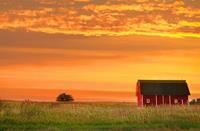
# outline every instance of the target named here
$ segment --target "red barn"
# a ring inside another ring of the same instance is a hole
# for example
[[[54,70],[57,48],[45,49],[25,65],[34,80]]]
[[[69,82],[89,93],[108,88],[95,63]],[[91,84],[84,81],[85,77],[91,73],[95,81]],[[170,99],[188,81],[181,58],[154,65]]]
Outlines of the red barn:
[[[190,92],[187,84],[185,80],[138,80],[136,88],[136,93],[138,105],[139,106],[143,107],[144,106],[152,106],[163,105],[188,104],[188,97],[190,94]]]

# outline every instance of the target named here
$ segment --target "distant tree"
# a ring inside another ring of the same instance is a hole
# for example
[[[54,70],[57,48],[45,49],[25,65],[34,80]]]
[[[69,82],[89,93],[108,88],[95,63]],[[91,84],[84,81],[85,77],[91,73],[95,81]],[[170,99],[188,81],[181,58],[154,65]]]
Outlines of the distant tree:
[[[59,95],[58,94],[56,101],[66,101],[64,102],[74,101],[73,97],[70,95],[63,93]]]
[[[192,106],[193,105],[196,103],[196,100],[194,99],[189,102]]]
[[[189,102],[191,105],[200,105],[200,98],[196,98],[198,99],[194,99]]]

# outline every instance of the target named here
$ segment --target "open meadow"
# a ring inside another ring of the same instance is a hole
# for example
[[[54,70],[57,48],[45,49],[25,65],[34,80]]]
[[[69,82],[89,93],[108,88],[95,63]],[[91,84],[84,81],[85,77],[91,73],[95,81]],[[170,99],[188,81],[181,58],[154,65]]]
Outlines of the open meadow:
[[[52,130],[81,130],[85,129],[90,130],[99,130],[103,129],[112,130],[116,130],[149,129],[161,129],[167,130],[176,129],[180,130],[185,129],[196,130],[200,130],[200,106],[182,106],[164,107],[166,106],[156,108],[152,107],[145,108],[141,108],[137,107],[134,103],[80,103],[76,102],[72,103],[50,103],[28,102],[18,102],[0,101],[0,130]]]

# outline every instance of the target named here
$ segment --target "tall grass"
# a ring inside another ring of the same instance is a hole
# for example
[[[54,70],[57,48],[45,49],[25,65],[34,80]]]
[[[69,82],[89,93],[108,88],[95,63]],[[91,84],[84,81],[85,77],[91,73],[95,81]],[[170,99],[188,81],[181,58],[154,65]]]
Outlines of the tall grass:
[[[10,129],[15,130],[38,129],[51,129],[55,130],[78,129],[92,129],[105,128],[114,129],[119,128],[123,129],[140,128],[181,128],[185,129],[194,128],[200,129],[200,106],[176,106],[170,107],[164,106],[156,108],[154,107],[140,108],[136,107],[133,103],[72,103],[68,104],[56,103],[45,103],[23,102],[4,102],[0,101],[0,130]]]

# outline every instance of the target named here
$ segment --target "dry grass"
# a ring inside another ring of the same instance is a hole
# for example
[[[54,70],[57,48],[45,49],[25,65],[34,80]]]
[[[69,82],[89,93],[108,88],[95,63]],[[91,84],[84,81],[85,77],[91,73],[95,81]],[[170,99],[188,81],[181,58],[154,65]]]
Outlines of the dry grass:
[[[169,107],[165,106],[157,108],[150,107],[146,108],[140,108],[136,107],[133,103],[72,103],[68,104],[52,103],[13,102],[7,102],[3,101],[5,102],[0,102],[0,130],[37,130],[41,129],[52,130],[66,130],[73,129],[78,130],[86,129],[90,130],[97,129],[115,129],[120,130],[128,129],[126,130],[139,129],[156,129],[169,130],[174,129],[179,130],[183,129],[198,130],[200,129],[200,106],[179,106]]]

